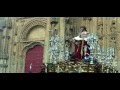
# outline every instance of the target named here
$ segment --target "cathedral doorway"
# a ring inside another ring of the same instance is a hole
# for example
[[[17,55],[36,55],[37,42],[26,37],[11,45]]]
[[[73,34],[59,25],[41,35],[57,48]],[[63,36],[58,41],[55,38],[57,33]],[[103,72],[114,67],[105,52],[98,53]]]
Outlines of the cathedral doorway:
[[[28,73],[40,73],[42,68],[41,65],[42,67],[43,61],[43,57],[44,47],[40,45],[37,45],[27,51],[26,53],[25,64],[25,71],[23,72]]]

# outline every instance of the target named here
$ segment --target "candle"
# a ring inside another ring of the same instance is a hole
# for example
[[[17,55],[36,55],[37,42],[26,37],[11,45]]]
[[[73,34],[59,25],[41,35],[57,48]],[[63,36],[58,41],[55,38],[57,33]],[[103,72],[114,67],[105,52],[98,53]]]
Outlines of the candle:
[[[113,48],[113,57],[115,54],[115,48]]]
[[[107,68],[107,73],[109,73],[109,68]]]
[[[81,66],[79,64],[79,69],[78,73],[82,72],[81,71]]]
[[[58,68],[57,72],[59,73],[59,66],[58,64]]]

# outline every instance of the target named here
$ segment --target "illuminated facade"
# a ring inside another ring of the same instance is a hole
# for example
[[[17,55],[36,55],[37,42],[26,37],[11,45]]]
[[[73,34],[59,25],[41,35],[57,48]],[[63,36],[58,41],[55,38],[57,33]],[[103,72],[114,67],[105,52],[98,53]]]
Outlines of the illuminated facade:
[[[4,17],[0,19],[0,73],[20,73],[29,72],[30,68],[33,68],[30,66],[33,66],[35,72],[36,72],[40,71],[40,67],[42,63],[56,63],[53,61],[64,61],[65,57],[65,51],[69,50],[70,54],[72,52],[71,48],[66,45],[66,41],[71,39],[76,36],[77,36],[80,31],[80,26],[85,26],[87,29],[89,33],[97,34],[98,36],[100,46],[103,46],[107,54],[107,48],[109,47],[113,47],[115,51],[115,55],[113,56],[112,56],[115,62],[117,62],[117,68],[119,71],[120,67],[120,59],[119,61],[120,55],[120,26],[120,18],[118,17]],[[53,42],[51,46],[52,38],[56,41],[53,48]],[[50,53],[50,49],[51,49],[54,48],[54,53]],[[52,54],[56,54],[56,57],[51,57],[54,55]],[[59,41],[55,38],[58,37]]]

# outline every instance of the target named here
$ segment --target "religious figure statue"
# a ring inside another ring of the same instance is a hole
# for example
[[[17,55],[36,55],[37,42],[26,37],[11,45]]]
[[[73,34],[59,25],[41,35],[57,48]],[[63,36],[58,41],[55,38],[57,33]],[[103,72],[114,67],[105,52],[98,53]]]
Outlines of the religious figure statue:
[[[72,46],[74,54],[75,59],[80,60],[84,59],[91,54],[90,53],[89,47],[90,47],[87,42],[87,35],[89,34],[86,29],[87,28],[83,26],[81,27],[80,28],[81,32],[80,33],[78,36],[73,38]]]

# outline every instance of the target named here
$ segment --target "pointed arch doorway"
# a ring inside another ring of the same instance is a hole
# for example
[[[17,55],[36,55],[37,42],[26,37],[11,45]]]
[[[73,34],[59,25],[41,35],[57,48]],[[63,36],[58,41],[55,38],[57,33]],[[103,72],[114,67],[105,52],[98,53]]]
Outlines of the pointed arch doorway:
[[[26,53],[25,64],[25,73],[40,73],[41,71],[41,66],[43,63],[43,57],[44,47],[40,45],[37,45],[27,51]]]

